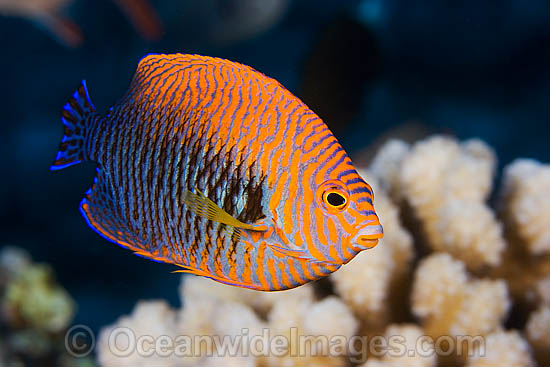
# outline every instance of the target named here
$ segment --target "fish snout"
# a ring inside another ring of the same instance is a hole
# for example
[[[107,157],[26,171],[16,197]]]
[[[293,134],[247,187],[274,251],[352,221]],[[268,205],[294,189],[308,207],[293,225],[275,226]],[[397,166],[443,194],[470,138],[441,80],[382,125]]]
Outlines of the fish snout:
[[[379,223],[375,223],[364,227],[359,230],[352,240],[352,246],[358,250],[362,250],[369,249],[374,247],[379,243],[379,239],[383,237],[383,227]]]

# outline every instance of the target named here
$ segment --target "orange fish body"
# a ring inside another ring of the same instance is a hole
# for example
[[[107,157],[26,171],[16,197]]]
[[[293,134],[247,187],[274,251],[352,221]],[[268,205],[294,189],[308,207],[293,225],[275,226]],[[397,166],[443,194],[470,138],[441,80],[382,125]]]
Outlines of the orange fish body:
[[[374,210],[372,189],[357,173],[347,155],[322,120],[302,102],[274,80],[247,66],[221,59],[194,55],[150,55],[141,60],[128,92],[111,110],[106,118],[96,113],[83,84],[62,111],[65,135],[52,169],[58,169],[86,160],[99,162],[96,182],[81,203],[81,211],[92,228],[106,238],[146,257],[182,266],[183,271],[205,276],[224,283],[260,290],[280,290],[292,288],[330,274],[363,250],[375,246],[382,235],[382,228]]]

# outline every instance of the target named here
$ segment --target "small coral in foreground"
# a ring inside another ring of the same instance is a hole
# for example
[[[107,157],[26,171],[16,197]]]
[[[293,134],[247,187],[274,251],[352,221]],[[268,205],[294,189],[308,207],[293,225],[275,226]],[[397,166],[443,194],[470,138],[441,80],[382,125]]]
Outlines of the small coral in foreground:
[[[73,319],[75,308],[74,302],[66,290],[56,282],[52,268],[46,264],[38,264],[33,262],[29,254],[21,248],[5,246],[0,250],[0,307],[1,311],[0,324],[0,366],[21,366],[25,365],[40,366],[46,360],[65,367],[83,365],[91,360],[82,358],[78,361],[72,360],[64,347],[64,334]]]
[[[17,248],[5,247],[0,254],[0,272],[3,278],[4,288],[2,302],[3,319],[12,327],[38,329],[50,333],[57,333],[66,329],[72,320],[75,310],[75,304],[67,292],[56,283],[52,269],[47,264],[34,264],[27,253]]]
[[[24,324],[50,332],[54,333],[64,330],[70,323],[74,314],[74,303],[66,291],[62,288],[55,284],[51,268],[45,265],[33,265],[7,285],[4,303],[4,309],[11,318],[19,320]]]

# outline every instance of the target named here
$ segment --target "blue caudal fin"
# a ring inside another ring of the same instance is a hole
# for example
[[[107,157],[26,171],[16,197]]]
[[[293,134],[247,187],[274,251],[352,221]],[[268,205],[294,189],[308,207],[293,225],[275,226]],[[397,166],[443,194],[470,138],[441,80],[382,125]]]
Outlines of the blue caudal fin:
[[[61,118],[64,128],[64,134],[62,139],[54,163],[50,166],[50,170],[58,170],[89,159],[85,146],[85,138],[90,126],[98,116],[89,98],[85,81],[82,81],[79,87],[62,109]]]

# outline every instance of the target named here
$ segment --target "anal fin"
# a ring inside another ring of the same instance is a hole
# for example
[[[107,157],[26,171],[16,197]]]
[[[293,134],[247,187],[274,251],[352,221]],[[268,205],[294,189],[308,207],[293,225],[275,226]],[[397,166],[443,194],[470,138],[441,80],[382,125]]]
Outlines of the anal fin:
[[[186,273],[205,277],[224,284],[245,288],[251,289],[260,290],[259,286],[252,283],[241,282],[237,280],[231,279],[213,274],[209,272],[187,266],[176,264],[183,269],[174,271],[174,273]]]
[[[154,260],[168,262],[151,253],[145,244],[138,240],[135,233],[131,229],[127,221],[123,216],[123,212],[119,202],[116,198],[116,193],[115,188],[108,174],[100,167],[98,167],[93,186],[87,191],[85,196],[80,203],[80,210],[88,225],[101,236],[109,241],[131,250],[137,254]]]

